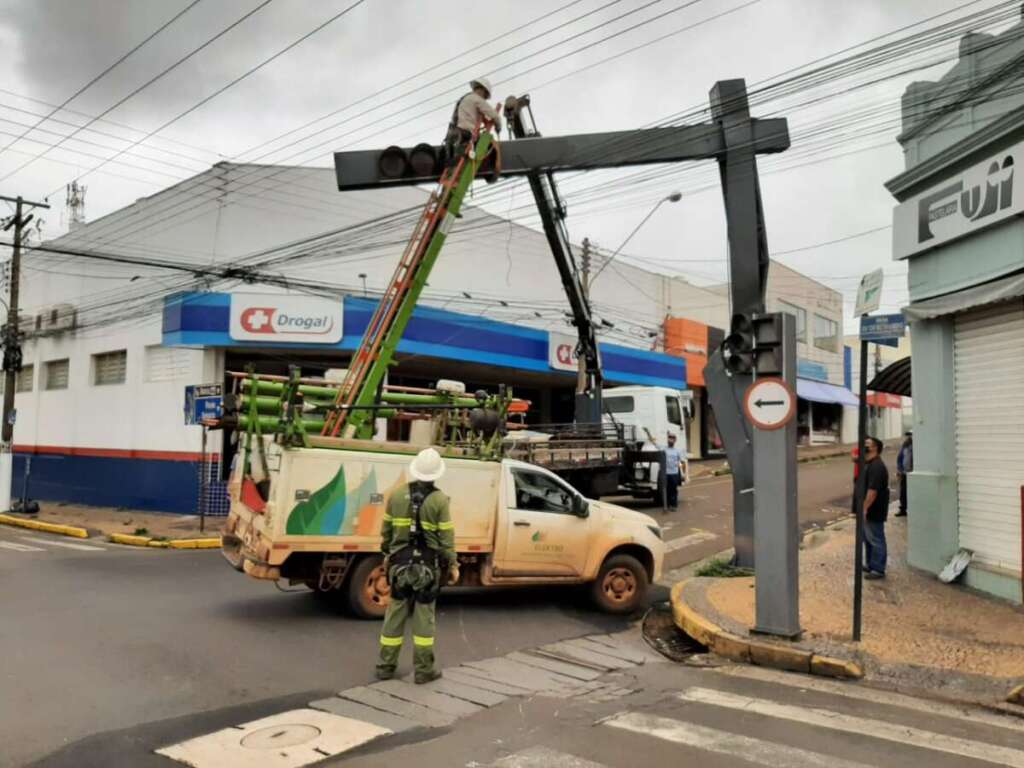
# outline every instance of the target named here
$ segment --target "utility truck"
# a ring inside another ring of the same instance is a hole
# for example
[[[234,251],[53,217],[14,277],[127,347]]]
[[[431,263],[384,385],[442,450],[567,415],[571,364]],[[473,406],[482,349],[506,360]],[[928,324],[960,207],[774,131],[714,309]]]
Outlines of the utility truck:
[[[312,437],[308,448],[286,448],[264,436],[267,476],[258,463],[248,475],[240,462],[230,482],[231,510],[224,529],[222,550],[231,564],[251,577],[305,585],[327,599],[339,601],[359,618],[382,617],[389,595],[380,553],[382,517],[389,494],[408,479],[405,468],[421,446]],[[586,584],[597,607],[611,613],[631,613],[644,604],[649,585],[660,578],[664,555],[661,530],[655,519],[638,512],[586,498],[551,471],[513,459],[490,460],[466,457],[457,450],[446,450],[446,472],[436,485],[450,497],[461,573],[460,586],[497,587],[550,584]],[[265,501],[257,487],[262,483],[270,489]]]

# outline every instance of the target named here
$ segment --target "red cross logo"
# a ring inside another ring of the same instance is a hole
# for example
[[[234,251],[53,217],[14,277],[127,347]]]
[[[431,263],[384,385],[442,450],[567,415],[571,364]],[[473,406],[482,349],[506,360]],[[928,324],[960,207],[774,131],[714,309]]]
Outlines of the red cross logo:
[[[245,331],[253,333],[270,334],[275,333],[272,323],[272,319],[276,309],[270,308],[252,307],[243,311],[240,317],[240,324]]]

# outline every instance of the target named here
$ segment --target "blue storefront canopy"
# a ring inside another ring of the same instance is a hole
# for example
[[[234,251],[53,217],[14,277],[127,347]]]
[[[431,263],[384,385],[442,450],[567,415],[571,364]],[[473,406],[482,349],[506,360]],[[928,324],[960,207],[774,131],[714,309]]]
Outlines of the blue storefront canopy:
[[[549,361],[549,332],[541,330],[425,306],[416,307],[398,348],[399,353],[553,374],[570,379],[577,374],[552,368]],[[185,293],[170,297],[165,302],[163,317],[163,344],[170,346],[214,347],[239,349],[279,348],[335,350],[349,352],[356,350],[377,304],[376,300],[346,296],[343,302],[343,336],[339,342],[331,344],[275,344],[269,341],[243,341],[231,337],[231,293]],[[686,362],[683,358],[652,351],[602,343],[600,348],[605,378],[610,383],[658,386],[686,389]]]
[[[856,407],[859,405],[859,399],[850,390],[837,385],[801,378],[797,378],[797,394],[799,398],[814,402]]]

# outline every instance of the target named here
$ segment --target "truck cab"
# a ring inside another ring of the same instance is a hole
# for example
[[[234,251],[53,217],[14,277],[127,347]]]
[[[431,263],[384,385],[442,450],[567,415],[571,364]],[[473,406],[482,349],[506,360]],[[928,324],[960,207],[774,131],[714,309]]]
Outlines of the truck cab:
[[[656,386],[622,386],[603,390],[602,397],[605,422],[628,428],[640,443],[639,450],[644,451],[656,451],[666,446],[668,435],[673,433],[677,438],[677,444],[682,450],[684,465],[683,481],[689,480],[689,470],[687,448],[689,444],[688,435],[693,397],[688,391]],[[657,463],[643,469],[643,477],[632,477],[634,494],[654,493],[656,499],[660,494],[658,483],[659,468]],[[653,444],[648,435],[648,431],[654,439]]]

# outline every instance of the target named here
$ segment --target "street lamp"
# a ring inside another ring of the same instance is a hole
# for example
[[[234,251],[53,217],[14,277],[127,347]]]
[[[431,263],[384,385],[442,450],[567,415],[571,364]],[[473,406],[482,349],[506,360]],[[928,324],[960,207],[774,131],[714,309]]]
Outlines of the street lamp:
[[[668,202],[675,203],[682,199],[682,193],[678,191],[674,191],[667,196],[661,199],[641,221],[613,253],[601,266],[589,281],[591,287],[596,279],[642,227],[654,214],[662,204]]]

